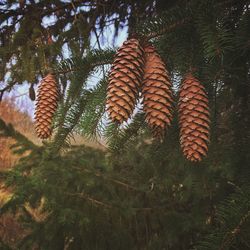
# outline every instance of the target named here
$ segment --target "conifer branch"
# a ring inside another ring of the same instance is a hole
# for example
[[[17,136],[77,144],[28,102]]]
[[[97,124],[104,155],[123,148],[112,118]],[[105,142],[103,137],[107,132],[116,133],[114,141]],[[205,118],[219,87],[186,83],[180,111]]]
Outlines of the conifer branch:
[[[97,204],[95,205],[102,206],[108,208],[112,208],[112,206],[96,199],[82,192],[80,193],[71,193],[67,192],[66,194],[72,196],[77,196],[82,198],[86,200],[91,202],[92,203]]]
[[[65,74],[79,71],[80,70],[82,69],[74,68],[70,68],[72,69],[59,70],[55,70],[55,72],[53,73],[58,74]],[[93,64],[92,67],[93,68],[106,65],[113,63],[111,61],[109,62],[101,62]]]
[[[178,27],[183,25],[192,19],[190,18],[185,18],[173,24],[166,27],[167,28],[162,29],[159,31],[151,33],[146,37],[147,39],[148,40],[161,36],[168,32],[170,32],[177,28]]]
[[[118,204],[112,205],[102,201],[98,200],[95,198],[83,192],[77,193],[72,193],[66,192],[67,195],[72,196],[77,196],[83,199],[95,204],[95,205],[104,207],[110,209],[114,208],[112,209],[118,208],[122,209],[123,208],[119,205]],[[131,209],[137,211],[148,212],[156,210],[164,210],[168,209],[169,211],[170,207],[168,206],[156,206],[154,207],[131,207]]]
[[[138,189],[130,185],[119,180],[114,179],[110,177],[106,176],[105,175],[100,173],[101,172],[97,172],[91,171],[85,168],[85,169],[77,167],[71,167],[74,169],[82,171],[88,173],[90,173],[97,177],[100,177],[106,180],[110,181],[123,187],[127,189],[127,190],[129,189],[134,191],[145,192],[143,191]]]
[[[245,222],[249,219],[250,215],[250,209],[241,219],[238,225],[231,231],[227,233],[223,240],[222,244],[219,249],[220,250],[225,250],[237,236],[238,234],[239,236],[242,227]]]
[[[164,35],[166,33],[170,32],[183,25],[189,22],[192,18],[190,17],[186,17],[170,25],[165,25],[167,26],[160,30],[159,31],[153,32],[146,36],[147,41],[148,40]],[[216,4],[217,7],[221,6],[225,6],[229,4],[231,4],[236,1],[234,0],[225,0],[227,1],[223,1]]]
[[[3,96],[5,92],[11,90],[14,86],[15,84],[16,86],[17,82],[13,82],[7,85],[7,86],[0,90],[0,103],[2,100]]]

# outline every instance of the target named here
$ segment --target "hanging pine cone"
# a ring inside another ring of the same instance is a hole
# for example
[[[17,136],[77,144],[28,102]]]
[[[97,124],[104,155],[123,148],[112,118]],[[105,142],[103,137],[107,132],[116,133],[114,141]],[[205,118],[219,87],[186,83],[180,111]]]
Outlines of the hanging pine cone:
[[[111,120],[120,124],[125,121],[130,117],[133,112],[138,96],[139,90],[142,80],[144,64],[144,52],[137,39],[130,39],[124,43],[118,50],[116,54],[115,59],[111,68],[109,78],[109,82],[107,90],[107,111]]]
[[[35,101],[36,97],[34,88],[34,84],[32,83],[29,89],[29,96],[32,101]]]
[[[164,63],[155,49],[152,45],[148,45],[144,48],[145,52],[145,71],[142,88],[142,94],[144,107],[144,111],[146,116],[146,121],[152,130],[154,137],[161,139],[165,134],[167,127],[171,125],[173,106],[173,101],[172,86],[169,75]]]
[[[180,142],[183,153],[187,159],[193,162],[201,161],[202,157],[207,155],[209,139],[209,132],[210,122],[209,113],[208,98],[204,88],[198,80],[191,74],[187,74],[184,78],[180,90],[178,107],[179,111],[180,140]]]
[[[52,74],[48,74],[45,78],[43,78],[40,84],[38,91],[38,95],[36,104],[35,119],[35,127],[38,137],[42,139],[46,139],[51,136],[52,132],[52,119],[55,112],[57,108],[59,95],[59,91],[58,86],[54,77]]]

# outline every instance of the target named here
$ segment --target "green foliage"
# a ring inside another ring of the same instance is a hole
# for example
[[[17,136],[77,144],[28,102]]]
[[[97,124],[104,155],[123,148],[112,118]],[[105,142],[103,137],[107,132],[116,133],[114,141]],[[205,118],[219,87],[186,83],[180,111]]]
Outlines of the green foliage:
[[[200,244],[199,246],[194,249],[200,250],[213,249],[231,249],[235,248],[239,249],[249,249],[249,245],[250,215],[250,190],[249,186],[242,186],[240,189],[238,186],[236,192],[226,199],[223,203],[218,206],[216,214],[216,223],[218,224],[217,228],[210,233],[206,237]]]
[[[80,132],[81,133],[85,136],[91,139],[92,138],[98,139],[102,134],[101,132],[104,130],[105,126],[104,116],[105,110],[106,95],[105,94],[107,87],[107,79],[102,79],[91,89],[89,91],[87,102],[83,115],[82,115],[78,125]]]
[[[111,123],[106,127],[105,132],[105,137],[109,146],[110,149],[115,153],[117,153],[124,150],[129,147],[130,144],[136,141],[137,141],[137,137],[142,134],[145,129],[144,118],[144,114],[139,112],[133,117],[133,118],[131,122],[120,129],[117,125],[118,124],[113,124]]]
[[[88,77],[96,70],[96,67],[106,64],[110,64],[114,54],[114,51],[108,49],[103,51],[97,50],[91,51],[82,58],[78,58],[67,59],[61,62],[57,68],[60,71],[67,72],[71,72],[68,76],[70,80],[70,85],[67,90],[65,101],[61,103],[58,112],[55,126],[57,130],[55,137],[53,146],[56,151],[60,149],[63,145],[67,144],[68,135],[70,135],[75,127],[79,122],[82,117],[86,117],[85,124],[95,122],[92,126],[94,125],[97,127],[102,116],[105,104],[105,100],[106,80],[101,81],[94,89],[89,89],[87,82]],[[94,134],[90,130],[89,134]],[[94,127],[92,131],[97,130]],[[93,117],[96,113],[97,117]],[[91,111],[92,116],[89,115]],[[89,129],[89,125],[87,129]]]
[[[103,8],[95,8],[96,1],[56,2],[58,1],[38,1],[35,12],[28,11],[32,3],[28,3],[26,9],[8,9],[15,1],[4,1],[4,21],[13,17],[13,23],[1,25],[1,34],[4,33],[5,43],[1,49],[1,80],[10,71],[7,87],[1,94],[19,82],[27,81],[31,83],[48,71],[53,70],[62,89],[62,94],[58,111],[54,121],[55,137],[39,148],[0,119],[0,135],[12,137],[17,141],[17,153],[28,151],[11,171],[3,173],[1,177],[13,190],[14,194],[0,212],[17,211],[28,233],[22,241],[17,243],[17,249],[81,249],[167,249],[172,250],[203,249],[249,249],[249,182],[250,142],[249,33],[249,9],[247,1],[204,1],[192,0],[187,2],[175,1],[105,1]],[[194,71],[208,92],[211,110],[211,140],[208,157],[200,163],[192,164],[185,160],[178,145],[178,122],[175,114],[173,124],[164,140],[160,142],[153,139],[145,123],[143,113],[139,108],[128,123],[120,126],[108,122],[105,111],[107,80],[106,66],[112,62],[115,51],[111,49],[92,49],[89,42],[92,31],[102,32],[108,25],[106,18],[117,17],[112,23],[118,30],[126,19],[130,34],[137,32],[142,39],[150,38],[168,67],[177,92],[182,76],[190,70]],[[101,139],[109,146],[103,151],[83,146],[70,145],[70,139],[76,132],[90,139]],[[50,15],[49,9],[56,16],[55,23],[47,27],[55,42],[49,46],[45,40],[47,30],[37,21],[27,25],[36,15],[38,19]],[[101,70],[103,75],[97,84],[90,87],[89,78]],[[26,206],[40,210],[38,218]],[[63,52],[62,46],[68,46],[68,56]],[[20,28],[15,30],[15,22],[20,23]]]

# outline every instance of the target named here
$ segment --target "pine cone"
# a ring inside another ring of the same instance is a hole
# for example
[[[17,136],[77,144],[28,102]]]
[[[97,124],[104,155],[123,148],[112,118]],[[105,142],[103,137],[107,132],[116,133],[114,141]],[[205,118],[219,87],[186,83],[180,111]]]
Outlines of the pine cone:
[[[32,83],[29,89],[29,96],[32,101],[35,101],[36,97],[35,93],[34,86]]]
[[[187,74],[184,79],[181,86],[180,90],[178,107],[179,111],[180,140],[180,142],[183,153],[187,159],[193,162],[201,161],[202,157],[207,155],[209,139],[210,118],[208,102],[208,98],[204,88],[198,80],[190,74]]]
[[[161,139],[165,134],[167,127],[170,126],[173,115],[172,116],[173,106],[173,101],[172,86],[169,75],[164,63],[155,49],[152,45],[148,45],[144,48],[145,52],[145,61],[146,59],[145,67],[145,71],[142,88],[142,94],[144,107],[144,111],[146,116],[146,121],[152,130],[154,137]]]
[[[52,119],[55,112],[57,108],[59,95],[59,91],[58,86],[54,77],[52,74],[48,74],[41,82],[38,91],[38,95],[36,104],[35,119],[35,127],[38,137],[42,139],[46,139],[51,136],[52,132]]]
[[[107,111],[111,120],[120,124],[128,119],[131,115],[135,107],[139,92],[139,90],[142,80],[144,64],[144,52],[137,39],[131,39],[125,42],[124,42],[117,52],[110,73],[109,78],[109,82],[107,90]]]

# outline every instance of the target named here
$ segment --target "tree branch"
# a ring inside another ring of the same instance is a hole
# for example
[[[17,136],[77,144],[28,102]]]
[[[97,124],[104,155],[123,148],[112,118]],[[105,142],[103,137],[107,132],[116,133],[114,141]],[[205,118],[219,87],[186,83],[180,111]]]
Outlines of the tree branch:
[[[86,169],[84,169],[76,167],[71,167],[77,170],[84,171],[82,172],[90,173],[98,177],[102,177],[102,178],[110,181],[121,186],[127,188],[125,189],[130,189],[134,191],[145,192],[143,191],[138,189],[128,184],[118,180],[112,178],[104,175],[98,172],[96,172]]]
[[[99,206],[102,206],[108,208],[112,208],[112,206],[96,199],[82,192],[80,193],[71,193],[67,192],[66,194],[70,195],[71,196],[78,196],[86,200],[90,201],[90,202],[95,204]]]
[[[249,219],[250,215],[250,209],[241,219],[239,223],[232,231],[227,233],[222,242],[222,244],[220,248],[219,249],[219,250],[223,250],[227,249],[227,247],[237,236],[240,233],[242,225]]]
[[[0,102],[1,102],[5,91],[11,90],[14,86],[15,84],[16,86],[17,82],[13,82],[11,83],[2,89],[0,91]]]
[[[147,36],[147,40],[153,39],[153,38],[163,35],[168,32],[169,32],[186,23],[192,19],[190,18],[185,18],[171,25],[166,27],[167,28],[164,28],[158,32],[155,32],[151,33]]]
[[[185,24],[191,20],[191,17],[187,17],[189,18],[185,18],[173,24],[168,26],[157,32],[150,33],[147,37],[146,36],[147,40],[149,40],[159,36],[164,35],[164,34],[173,30],[180,26],[184,25]],[[218,7],[222,6],[225,6],[231,4],[237,3],[237,1],[235,0],[227,0],[220,2],[214,5]]]

